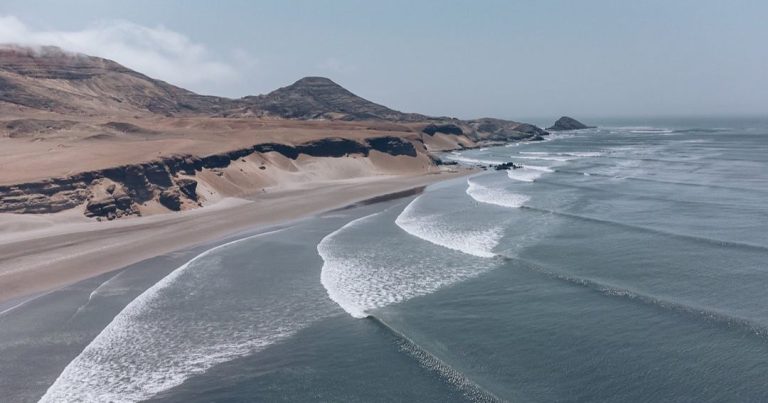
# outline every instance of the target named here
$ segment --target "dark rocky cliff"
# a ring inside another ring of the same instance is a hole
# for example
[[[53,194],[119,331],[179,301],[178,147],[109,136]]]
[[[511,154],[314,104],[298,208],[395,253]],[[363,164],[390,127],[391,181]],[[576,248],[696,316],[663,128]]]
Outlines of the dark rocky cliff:
[[[190,155],[169,157],[157,161],[123,166],[82,173],[70,176],[14,185],[0,186],[0,213],[53,213],[73,208],[86,203],[85,215],[92,217],[101,217],[112,219],[127,215],[139,215],[137,205],[155,199],[171,210],[178,210],[184,201],[197,203],[196,180],[179,175],[194,176],[204,169],[225,168],[234,161],[255,153],[276,152],[294,160],[302,154],[317,157],[341,157],[351,154],[367,156],[374,150],[393,155],[417,156],[417,151],[412,143],[399,137],[384,136],[371,138],[361,142],[340,138],[327,138],[294,146],[276,143],[265,143],[246,148],[200,157]]]

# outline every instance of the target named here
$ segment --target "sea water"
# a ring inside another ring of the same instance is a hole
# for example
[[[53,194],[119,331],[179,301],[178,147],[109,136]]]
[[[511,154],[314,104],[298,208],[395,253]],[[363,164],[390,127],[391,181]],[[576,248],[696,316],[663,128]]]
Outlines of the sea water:
[[[768,401],[768,124],[759,120],[673,120],[645,122],[605,122],[599,128],[553,134],[545,141],[451,153],[445,158],[472,164],[514,162],[523,168],[506,171],[493,170],[431,186],[420,196],[334,212],[275,231],[241,239],[207,251],[174,270],[127,305],[65,368],[48,389],[42,401],[438,401]]]

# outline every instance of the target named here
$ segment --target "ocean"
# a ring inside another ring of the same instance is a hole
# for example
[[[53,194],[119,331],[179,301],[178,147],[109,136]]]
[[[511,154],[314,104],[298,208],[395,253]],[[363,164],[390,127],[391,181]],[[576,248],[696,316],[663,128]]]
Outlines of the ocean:
[[[425,402],[480,401],[768,401],[768,121],[757,119],[674,119],[601,121],[598,128],[552,134],[546,140],[446,153],[443,158],[465,164],[494,164],[513,161],[523,168],[506,171],[491,170],[430,186],[420,195],[334,211],[201,250],[151,281],[128,270],[98,279],[66,295],[78,309],[74,321],[89,330],[69,345],[71,358],[26,396],[48,402],[77,401],[230,402],[253,401],[412,401]],[[33,312],[50,312],[51,294],[47,309],[43,300],[0,318],[0,351],[11,352],[7,325]],[[21,355],[15,361],[33,373]]]

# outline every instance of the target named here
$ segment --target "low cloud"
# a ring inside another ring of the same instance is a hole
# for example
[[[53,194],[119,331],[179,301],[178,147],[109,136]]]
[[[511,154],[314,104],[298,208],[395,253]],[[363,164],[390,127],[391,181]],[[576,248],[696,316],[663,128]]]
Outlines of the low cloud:
[[[0,16],[0,43],[18,44],[28,46],[57,46],[65,50],[111,59],[130,68],[153,77],[184,87],[197,88],[234,81],[240,78],[242,74],[235,66],[244,66],[239,63],[231,63],[217,59],[204,45],[195,42],[184,35],[161,26],[149,27],[126,21],[102,22],[77,31],[34,30],[14,16]],[[254,60],[240,50],[233,52],[232,58]]]

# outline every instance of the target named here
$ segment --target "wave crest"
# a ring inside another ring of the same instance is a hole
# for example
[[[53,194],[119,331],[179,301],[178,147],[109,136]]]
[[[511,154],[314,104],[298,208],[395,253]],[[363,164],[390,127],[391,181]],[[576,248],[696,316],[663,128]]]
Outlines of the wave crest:
[[[251,267],[234,267],[223,264],[224,255],[216,252],[254,238],[277,232],[272,231],[221,245],[204,252],[178,268],[148,289],[128,304],[77,357],[71,361],[42,397],[40,402],[87,401],[132,402],[149,399],[158,393],[177,386],[192,375],[202,373],[213,366],[262,349],[293,334],[321,314],[317,301],[295,302],[276,290],[274,294],[267,292],[254,295],[252,282],[241,280],[239,273],[251,275]],[[227,276],[222,276],[222,270],[227,270]]]
[[[502,188],[495,188],[482,185],[468,179],[468,186],[466,190],[466,193],[475,200],[479,202],[510,208],[519,208],[530,199],[528,196],[514,193]]]
[[[370,310],[401,302],[414,297],[431,293],[441,288],[476,276],[494,267],[494,262],[453,251],[437,251],[421,242],[415,241],[406,236],[389,221],[377,221],[381,213],[376,213],[352,221],[323,238],[316,248],[323,261],[321,281],[329,297],[354,318],[366,318]],[[411,257],[404,260],[403,256]]]
[[[421,195],[408,205],[397,218],[395,222],[401,229],[414,236],[443,247],[479,257],[494,257],[492,250],[498,243],[503,233],[502,227],[494,227],[483,230],[459,230],[440,219],[440,214],[421,214],[416,211],[416,207],[421,197]]]

